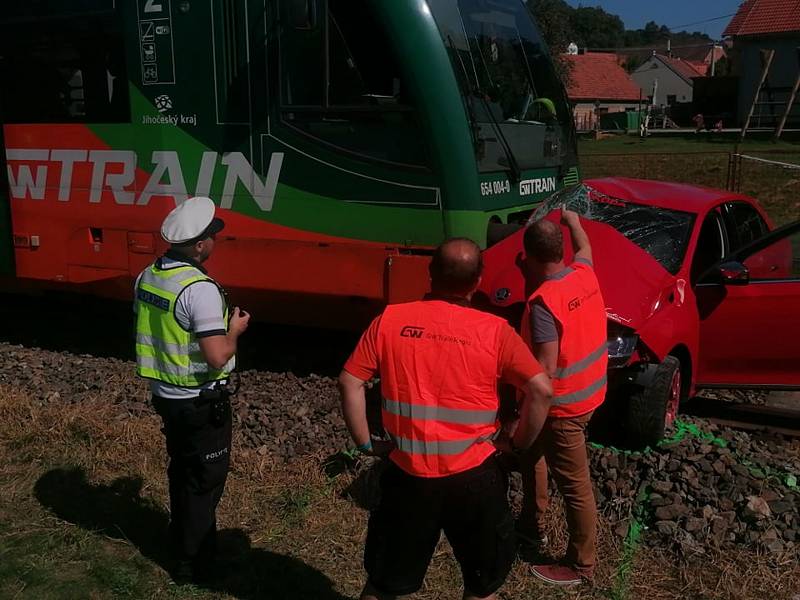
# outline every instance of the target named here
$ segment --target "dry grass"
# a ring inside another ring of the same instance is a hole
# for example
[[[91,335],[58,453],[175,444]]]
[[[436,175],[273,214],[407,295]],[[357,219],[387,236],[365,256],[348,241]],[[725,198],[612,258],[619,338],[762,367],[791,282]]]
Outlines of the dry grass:
[[[356,597],[362,583],[361,555],[366,529],[366,514],[345,493],[354,481],[350,472],[329,476],[322,467],[322,457],[310,457],[289,467],[279,466],[255,452],[237,451],[221,509],[219,526],[226,534],[223,549],[233,560],[228,575],[212,589],[174,588],[163,570],[163,527],[166,523],[167,497],[163,443],[156,416],[120,420],[109,404],[85,402],[79,405],[37,406],[26,396],[11,390],[0,390],[0,562],[0,597],[60,598],[69,597],[232,598],[281,598],[338,599]],[[625,544],[601,518],[599,545],[601,560],[594,587],[567,591],[543,587],[528,574],[526,564],[517,564],[501,594],[502,598],[638,599],[643,598],[762,598],[791,600],[800,590],[800,567],[795,564],[774,564],[767,558],[743,551],[733,556],[710,553],[697,563],[681,564],[669,553],[640,547],[635,554],[627,581],[619,575]],[[435,555],[423,590],[413,598],[430,600],[459,597],[460,576],[445,541]],[[561,507],[556,500],[549,520],[555,550],[565,545]]]

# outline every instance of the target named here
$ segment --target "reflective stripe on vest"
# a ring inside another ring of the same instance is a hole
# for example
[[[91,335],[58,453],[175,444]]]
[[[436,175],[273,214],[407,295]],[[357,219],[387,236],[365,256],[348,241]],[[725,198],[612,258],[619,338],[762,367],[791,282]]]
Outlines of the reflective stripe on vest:
[[[484,424],[493,425],[497,421],[497,410],[475,410],[448,408],[437,406],[426,406],[394,401],[383,398],[383,409],[389,413],[417,420],[432,421],[460,424]]]
[[[201,352],[199,343],[193,333],[185,330],[175,318],[175,303],[181,292],[194,283],[201,281],[215,282],[193,266],[187,265],[165,270],[159,269],[153,264],[141,274],[136,292],[136,354],[138,375],[180,387],[199,387],[210,382],[227,378],[236,363],[234,357],[221,369],[212,369]],[[224,322],[227,323],[228,310],[223,298]]]
[[[444,301],[433,300],[387,306],[380,319],[377,337],[377,350],[381,380],[383,427],[396,445],[390,456],[391,460],[407,473],[420,477],[441,477],[461,472],[480,465],[496,451],[490,440],[496,436],[498,403],[497,388],[501,334],[508,325],[498,317]],[[404,335],[410,326],[421,333],[417,338]]]
[[[598,360],[602,358],[608,353],[608,347],[607,342],[605,339],[600,346],[588,356],[566,367],[556,369],[553,375],[554,378],[563,379],[581,372],[590,367]]]
[[[389,435],[395,444],[400,451],[410,454],[425,455],[433,455],[450,456],[462,454],[474,445],[491,440],[495,436],[482,436],[461,440],[436,440],[424,441],[404,438],[392,435]]]
[[[604,304],[597,280],[592,269],[580,264],[575,264],[556,279],[546,281],[531,295],[525,309],[521,325],[521,335],[531,347],[531,306],[533,302],[543,302],[560,326],[559,353],[552,381],[554,393],[549,416],[558,417],[571,417],[580,416],[597,408],[604,401],[607,382],[607,321]]]

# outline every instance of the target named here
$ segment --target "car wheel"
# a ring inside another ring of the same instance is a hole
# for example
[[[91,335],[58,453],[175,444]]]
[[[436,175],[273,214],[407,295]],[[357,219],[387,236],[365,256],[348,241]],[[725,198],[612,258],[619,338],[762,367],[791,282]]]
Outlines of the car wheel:
[[[637,449],[657,444],[664,436],[665,432],[673,423],[676,417],[681,398],[682,382],[680,361],[675,356],[667,356],[659,365],[653,365],[636,376],[627,404],[626,427],[627,441],[630,446]]]

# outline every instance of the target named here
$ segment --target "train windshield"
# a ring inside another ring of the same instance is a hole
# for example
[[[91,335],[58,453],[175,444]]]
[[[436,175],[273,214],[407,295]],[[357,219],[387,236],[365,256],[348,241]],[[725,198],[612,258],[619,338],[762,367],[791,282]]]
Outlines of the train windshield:
[[[481,171],[486,172],[559,166],[568,157],[575,158],[572,116],[563,89],[540,33],[523,0],[428,0],[452,62],[464,98],[465,108],[473,124],[477,160]]]

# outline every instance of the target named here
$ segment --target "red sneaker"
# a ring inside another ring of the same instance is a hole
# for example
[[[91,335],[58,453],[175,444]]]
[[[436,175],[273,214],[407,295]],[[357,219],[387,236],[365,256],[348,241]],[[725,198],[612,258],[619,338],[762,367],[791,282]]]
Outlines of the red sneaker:
[[[533,575],[542,580],[550,584],[563,586],[580,584],[583,580],[582,576],[578,572],[571,568],[563,565],[555,564],[550,565],[536,565],[531,568]]]

